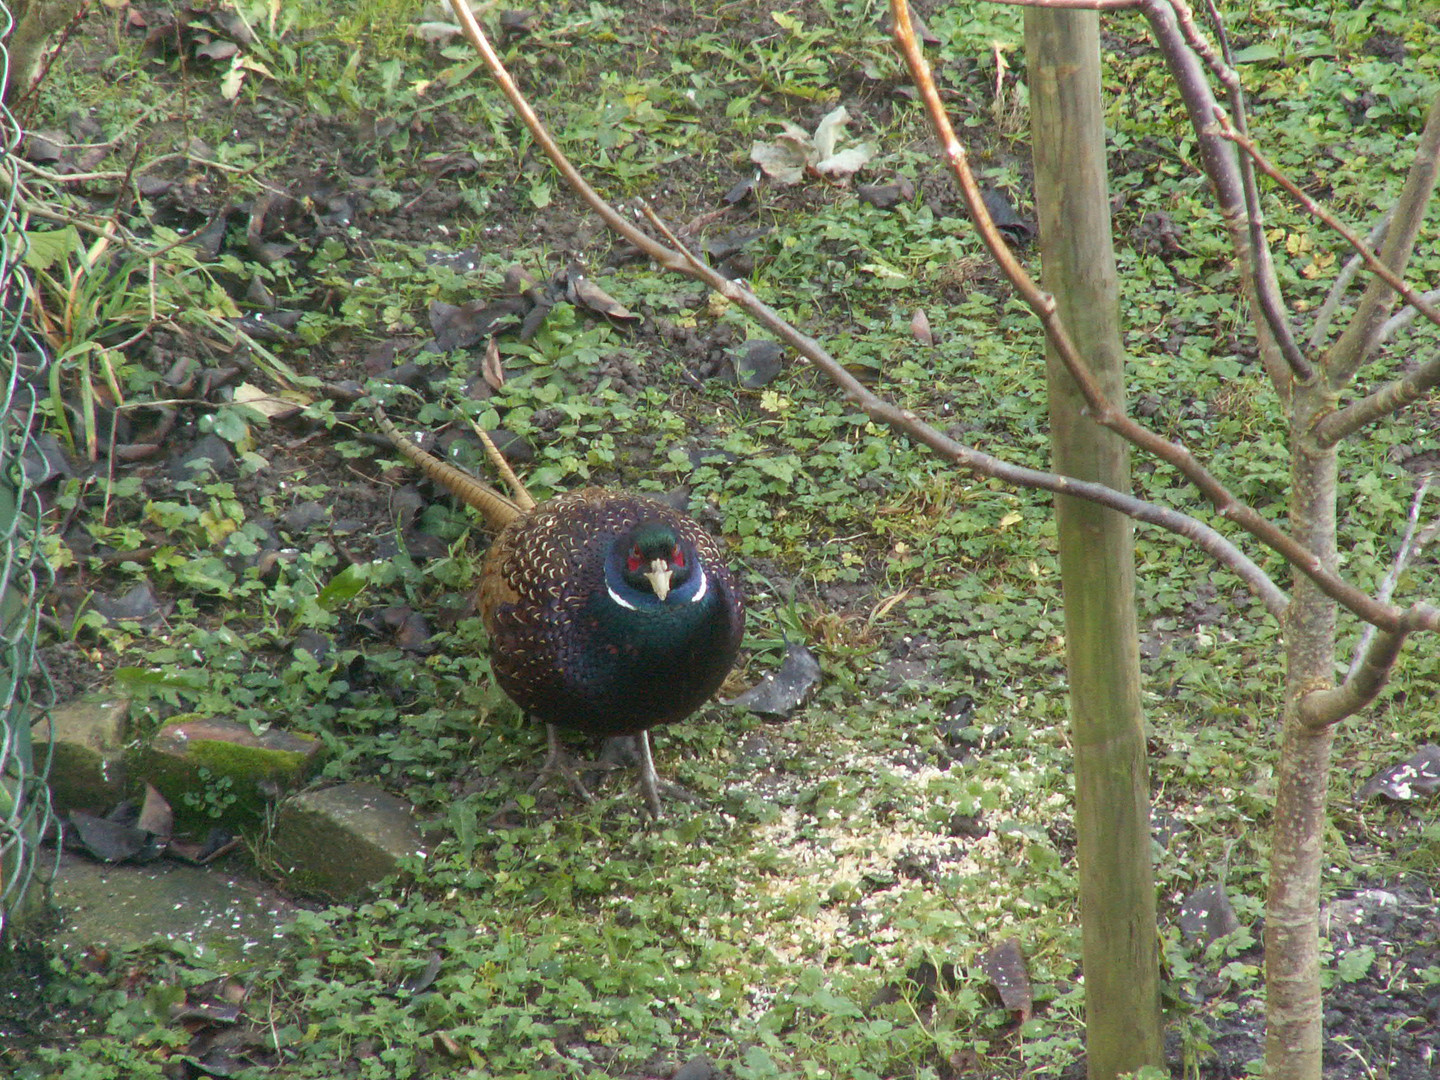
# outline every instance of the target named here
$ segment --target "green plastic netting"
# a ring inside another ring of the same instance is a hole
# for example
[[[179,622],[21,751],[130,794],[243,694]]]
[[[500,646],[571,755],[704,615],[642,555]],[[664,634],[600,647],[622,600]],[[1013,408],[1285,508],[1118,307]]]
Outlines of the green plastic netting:
[[[24,244],[23,207],[18,203],[14,155],[22,134],[12,114],[0,104],[0,939],[12,930],[15,917],[37,902],[42,864],[41,840],[50,827],[51,809],[46,785],[49,739],[44,739],[41,759],[37,761],[31,735],[34,723],[47,724],[53,692],[36,652],[39,602],[51,583],[51,575],[36,543],[40,509],[33,480],[45,467],[45,458],[32,441],[31,432],[44,385],[44,353],[21,324],[28,290],[23,266]],[[9,79],[9,58],[3,43],[14,22],[9,8],[0,2],[0,96]]]

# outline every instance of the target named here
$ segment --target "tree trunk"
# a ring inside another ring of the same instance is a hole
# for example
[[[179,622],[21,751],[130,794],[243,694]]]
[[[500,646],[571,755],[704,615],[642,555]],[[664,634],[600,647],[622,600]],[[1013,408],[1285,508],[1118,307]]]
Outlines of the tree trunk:
[[[1100,1080],[1163,1061],[1146,754],[1140,694],[1131,520],[1124,515],[1063,495],[1057,501],[1075,772],[1088,1076]],[[1097,13],[1026,10],[1025,27],[1044,285],[1111,402],[1124,402],[1124,359],[1118,328],[1118,291],[1112,246],[1100,81]],[[1129,490],[1128,448],[1123,440],[1083,416],[1081,394],[1051,349],[1047,361],[1054,470],[1064,474]]]
[[[1273,1080],[1320,1080],[1323,1042],[1318,935],[1319,889],[1333,730],[1309,731],[1298,720],[1298,703],[1305,694],[1333,684],[1336,655],[1336,605],[1298,571],[1294,571],[1292,600],[1286,616],[1286,692],[1283,713],[1265,933],[1267,1004],[1266,1076]],[[1291,531],[1331,569],[1336,567],[1336,451],[1318,450],[1298,438],[1292,440]],[[1336,396],[1317,379],[1313,385],[1296,387],[1293,431],[1306,432],[1314,418],[1332,411]]]

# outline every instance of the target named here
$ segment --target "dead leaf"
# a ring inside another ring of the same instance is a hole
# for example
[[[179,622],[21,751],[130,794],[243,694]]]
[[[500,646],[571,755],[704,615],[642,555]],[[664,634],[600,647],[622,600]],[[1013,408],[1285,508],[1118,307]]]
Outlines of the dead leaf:
[[[627,323],[640,321],[641,317],[627,309],[585,275],[572,269],[568,276],[567,289],[567,299],[578,306],[582,306],[596,313],[618,322]]]
[[[1024,956],[1018,941],[1014,937],[1006,939],[989,951],[982,961],[982,968],[996,988],[1004,1007],[1011,1012],[1022,1022],[1029,1019],[1033,1010],[1033,994]]]
[[[531,309],[530,301],[517,297],[503,297],[493,301],[473,301],[459,306],[432,300],[428,313],[431,328],[440,351],[447,351],[468,348],[484,338],[491,336],[516,323]]]
[[[813,139],[814,146],[821,159],[828,159],[835,154],[836,145],[850,117],[846,108],[842,105],[825,115],[817,126]]]
[[[799,183],[805,174],[808,158],[803,146],[789,141],[770,143],[757,142],[752,145],[750,160],[760,166],[763,172],[777,182],[787,186]]]
[[[167,847],[167,854],[173,859],[194,865],[205,865],[238,848],[242,842],[241,838],[217,829],[211,831],[204,841],[195,841],[179,839],[172,839]]]
[[[463,31],[459,25],[454,23],[438,21],[429,21],[416,24],[414,30],[417,37],[430,44],[443,45],[447,44],[453,39],[460,37]]]
[[[422,993],[429,989],[435,981],[443,966],[443,955],[438,952],[432,952],[429,957],[425,969],[405,979],[401,985],[411,995]]]
[[[173,813],[169,804],[154,786],[147,782],[140,814],[135,823],[136,827],[149,833],[163,841],[168,840],[173,830]]]
[[[923,309],[917,309],[913,314],[910,325],[911,332],[916,341],[927,347],[933,346],[934,342],[929,322],[928,317]]]
[[[258,413],[267,420],[292,416],[300,412],[308,402],[299,402],[282,397],[269,394],[259,388],[247,383],[241,383],[235,390],[233,400],[235,404],[242,405]]]
[[[802,645],[788,643],[784,660],[779,671],[768,675],[755,686],[724,703],[734,706],[739,706],[763,715],[782,716],[790,712],[802,702],[812,687],[821,680],[821,668],[813,653]]]
[[[454,1058],[464,1058],[468,1056],[465,1050],[451,1035],[442,1031],[435,1034],[436,1040],[447,1055]]]
[[[217,39],[199,47],[195,51],[195,55],[199,58],[214,61],[229,59],[236,55],[239,51],[239,47],[236,43]]]
[[[736,205],[753,196],[761,173],[758,172],[732,186],[721,199],[728,205]]]
[[[828,179],[843,183],[862,168],[874,155],[873,147],[869,144],[861,144],[825,158],[815,164],[815,171]]]
[[[840,151],[837,147],[849,118],[848,112],[842,104],[822,118],[812,136],[796,125],[784,121],[782,132],[771,143],[754,142],[750,157],[771,178],[782,184],[789,185],[797,183],[809,172],[838,183],[844,183],[874,156],[875,148],[871,143],[860,143]]]
[[[68,815],[70,828],[69,833],[84,851],[96,859],[107,862],[121,862],[135,857],[145,850],[150,839],[147,833],[131,825],[102,818],[79,811],[73,811]],[[67,844],[72,841],[67,836]]]
[[[1424,744],[1411,757],[1376,774],[1360,789],[1359,798],[1363,800],[1379,795],[1394,801],[1411,801],[1420,796],[1431,795],[1440,790],[1440,746],[1433,744]]]
[[[487,384],[494,390],[499,391],[505,383],[505,376],[496,338],[492,337],[488,339],[482,364],[482,376]]]
[[[888,210],[913,199],[915,194],[914,183],[907,178],[902,177],[890,184],[858,184],[855,189],[858,199],[881,210]]]

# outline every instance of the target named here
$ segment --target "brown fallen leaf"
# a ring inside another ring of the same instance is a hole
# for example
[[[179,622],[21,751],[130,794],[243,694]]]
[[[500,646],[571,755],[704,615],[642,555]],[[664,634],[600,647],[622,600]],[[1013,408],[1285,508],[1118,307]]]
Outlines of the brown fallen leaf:
[[[928,318],[923,309],[916,309],[911,320],[910,327],[912,335],[918,343],[926,347],[933,347],[934,341]]]
[[[162,842],[167,842],[170,838],[173,828],[173,813],[169,804],[154,786],[147,783],[139,816],[135,823],[136,827],[149,833]]]
[[[505,383],[505,376],[496,338],[492,336],[487,342],[483,359],[481,372],[486,384],[494,390],[499,391]]]
[[[996,988],[1004,1007],[1011,1012],[1022,1022],[1029,1019],[1033,1010],[1033,993],[1023,953],[1017,939],[1012,937],[1006,939],[991,949],[982,960],[982,968]]]
[[[639,322],[641,317],[627,309],[582,273],[572,269],[568,275],[567,288],[567,299],[578,306],[582,306],[609,319],[623,323]]]
[[[235,389],[233,399],[235,404],[245,406],[267,419],[287,418],[298,414],[309,402],[305,395],[294,394],[297,401],[285,396],[272,395],[249,383],[243,383]]]
[[[448,351],[467,348],[519,322],[532,307],[531,303],[516,297],[504,297],[493,301],[475,301],[459,305],[453,305],[440,301],[432,301],[428,312],[431,329],[441,350]]]

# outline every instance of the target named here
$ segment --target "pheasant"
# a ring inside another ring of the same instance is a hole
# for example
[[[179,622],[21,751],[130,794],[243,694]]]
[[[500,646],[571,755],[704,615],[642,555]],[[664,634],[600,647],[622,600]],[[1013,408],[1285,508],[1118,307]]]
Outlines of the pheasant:
[[[653,761],[648,729],[686,718],[713,696],[732,666],[744,631],[744,599],[713,538],[691,517],[647,496],[593,487],[554,497],[537,506],[487,439],[487,451],[515,490],[514,500],[427,452],[401,433],[377,406],[374,420],[396,449],[431,479],[480,512],[497,534],[483,562],[478,590],[479,611],[490,640],[493,670],[499,685],[524,713],[546,724],[548,753],[535,786],[558,771],[587,801],[590,796],[568,764],[559,736],[560,729],[601,736],[634,736],[640,764],[639,785],[652,816],[661,817],[660,784]]]

